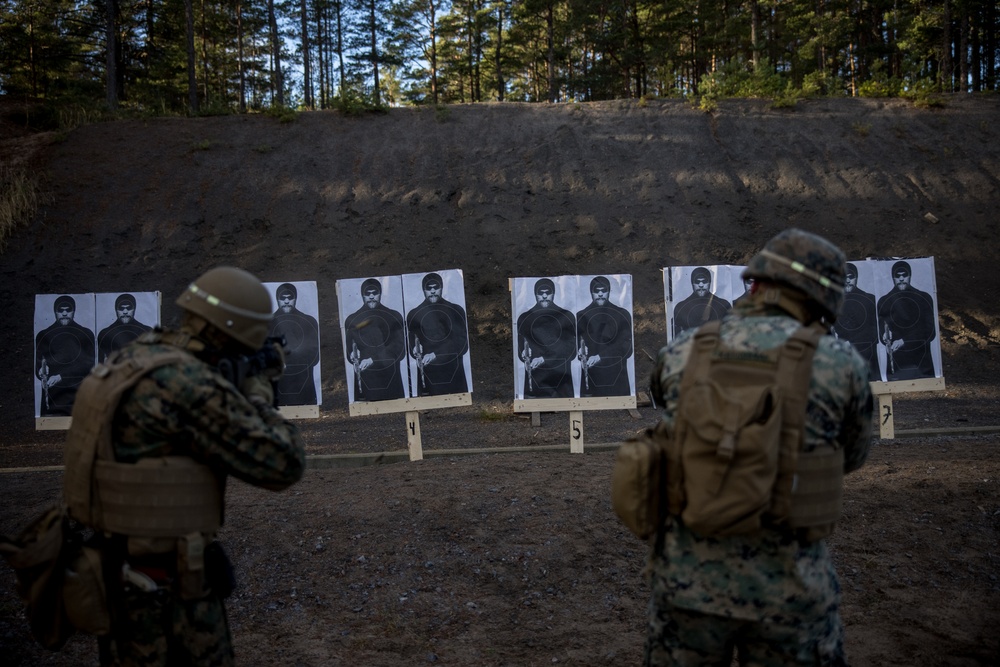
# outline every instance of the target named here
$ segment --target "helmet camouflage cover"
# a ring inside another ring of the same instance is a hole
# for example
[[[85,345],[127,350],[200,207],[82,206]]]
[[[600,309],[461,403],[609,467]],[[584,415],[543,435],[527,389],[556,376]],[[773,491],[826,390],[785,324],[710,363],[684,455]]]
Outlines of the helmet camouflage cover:
[[[846,257],[838,247],[818,235],[792,228],[781,232],[771,239],[757,255],[752,258],[742,273],[742,278],[770,281],[797,289],[818,305],[830,321],[834,321],[839,314],[844,295]]]
[[[191,283],[177,299],[176,304],[185,310],[203,318],[224,334],[252,350],[260,349],[266,339],[272,315],[270,297],[266,288],[253,274],[235,267],[217,267],[208,271]]]

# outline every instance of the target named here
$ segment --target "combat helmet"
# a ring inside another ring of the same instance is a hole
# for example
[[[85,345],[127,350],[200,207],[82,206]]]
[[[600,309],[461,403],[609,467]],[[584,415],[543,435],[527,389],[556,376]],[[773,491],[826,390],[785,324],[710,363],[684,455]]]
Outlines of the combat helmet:
[[[791,227],[771,239],[758,254],[751,259],[742,274],[743,279],[751,278],[768,281],[789,286],[802,292],[817,305],[830,322],[836,321],[844,298],[845,270],[846,257],[839,248],[820,236]]]
[[[272,316],[270,296],[260,280],[247,271],[233,267],[216,267],[204,273],[187,287],[175,303],[186,311],[201,317],[221,332],[252,350],[258,350],[264,343]]]

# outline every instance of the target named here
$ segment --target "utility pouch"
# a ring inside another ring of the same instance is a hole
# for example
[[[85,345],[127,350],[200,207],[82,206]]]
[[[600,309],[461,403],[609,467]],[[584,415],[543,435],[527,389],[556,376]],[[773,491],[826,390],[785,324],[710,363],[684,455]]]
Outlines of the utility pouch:
[[[36,519],[15,539],[4,537],[0,541],[0,551],[16,574],[18,594],[25,606],[25,611],[32,634],[39,644],[50,650],[59,650],[74,633],[75,629],[67,615],[64,601],[63,588],[66,566],[73,552],[73,543],[70,539],[68,521],[64,508],[55,505]]]
[[[177,569],[180,598],[184,600],[193,600],[203,598],[207,593],[205,559],[205,540],[202,534],[198,532],[193,532],[179,539],[177,545]]]
[[[666,515],[666,503],[664,486],[666,479],[665,472],[668,438],[664,424],[660,421],[655,427],[649,428],[620,445],[612,474],[612,505],[618,517],[633,534],[642,539],[649,539],[662,524]]]
[[[97,549],[89,546],[83,546],[66,568],[63,589],[63,595],[66,613],[70,621],[78,630],[99,636],[109,634],[111,630],[110,614],[104,578],[101,552]]]

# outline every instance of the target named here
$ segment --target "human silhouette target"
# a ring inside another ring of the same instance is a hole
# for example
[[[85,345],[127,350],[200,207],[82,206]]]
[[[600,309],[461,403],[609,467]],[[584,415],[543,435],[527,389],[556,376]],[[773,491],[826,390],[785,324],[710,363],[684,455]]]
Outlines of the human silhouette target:
[[[446,310],[447,306],[429,305],[425,311],[417,320],[426,342],[435,343],[446,341],[451,337],[454,330],[452,318]]]
[[[400,276],[384,276],[376,278],[338,280],[345,357],[350,385],[348,402],[394,400],[408,397],[408,370],[405,364],[405,324],[400,309],[403,302]],[[361,306],[348,315],[347,295],[352,293],[361,296]]]
[[[889,321],[891,327],[909,329],[915,326],[922,318],[926,317],[925,310],[931,305],[923,300],[919,300],[906,293],[898,293],[889,305]]]
[[[407,352],[409,356],[411,391],[414,396],[424,397],[471,393],[472,384],[467,320],[462,272],[457,268],[402,275],[407,332]]]
[[[864,304],[856,300],[845,300],[842,311],[837,320],[837,324],[838,328],[848,333],[858,332],[875,326],[874,313],[871,309],[866,308]]]
[[[578,301],[582,302],[589,297],[590,302],[576,313],[577,321],[577,359],[580,365],[580,377],[578,381],[578,396],[586,397],[628,396],[634,394],[634,366],[631,360],[633,353],[631,305],[631,277],[626,275],[601,275],[579,278]]]
[[[731,305],[726,301],[713,296],[699,299],[688,302],[683,301],[677,304],[674,312],[675,322],[678,322],[678,333],[688,328],[694,328],[709,321],[722,319],[731,309]]]
[[[617,339],[619,335],[619,323],[618,319],[608,314],[598,314],[589,318],[586,323],[586,327],[585,331],[587,336],[595,341],[605,344]]]
[[[882,288],[892,286],[877,302],[878,331],[885,357],[886,381],[895,381],[937,377],[940,371],[940,351],[937,327],[936,290],[933,272],[933,258],[913,258],[906,260],[894,260],[889,271],[879,270]],[[880,266],[887,266],[889,260],[880,261]]]
[[[69,365],[82,361],[90,363],[93,358],[93,351],[87,349],[86,343],[76,332],[60,332],[56,331],[45,338],[49,346],[49,352],[52,360],[58,364]]]
[[[77,389],[95,364],[96,343],[93,331],[95,306],[93,293],[70,295],[35,295],[35,328],[34,375],[38,381],[36,385],[36,417],[70,416]]]
[[[371,312],[360,325],[357,331],[359,339],[367,346],[374,347],[378,347],[386,345],[390,342],[393,333],[397,327],[395,321],[391,320],[381,313],[377,312]]]
[[[556,344],[564,333],[565,318],[561,317],[557,317],[547,313],[539,313],[529,321],[529,329],[532,339],[538,343],[546,346],[550,346]]]

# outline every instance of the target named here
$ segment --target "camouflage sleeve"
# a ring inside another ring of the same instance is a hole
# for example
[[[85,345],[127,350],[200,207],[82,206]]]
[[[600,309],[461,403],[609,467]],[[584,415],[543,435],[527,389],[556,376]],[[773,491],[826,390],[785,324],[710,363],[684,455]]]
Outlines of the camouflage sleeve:
[[[861,467],[867,458],[872,439],[873,401],[869,381],[869,374],[867,364],[846,340],[827,337],[821,343],[814,366],[813,382],[810,388],[810,399],[822,404],[826,415],[836,417],[836,421],[824,419],[827,441],[835,440],[845,451],[844,473],[851,472]],[[811,405],[810,416],[815,423],[815,413]]]
[[[121,461],[147,456],[180,455],[189,454],[221,472],[232,475],[251,484],[273,490],[286,488],[301,478],[305,467],[303,443],[297,427],[269,405],[255,407],[235,387],[212,368],[200,362],[163,366],[137,384],[129,400],[123,404],[127,418],[119,433],[115,451]]]
[[[690,346],[695,330],[689,329],[679,334],[671,343],[660,350],[657,359],[652,375],[650,385],[651,392],[658,404],[662,409],[662,419],[671,434],[674,424],[674,417],[678,405],[681,379],[690,351]]]
[[[844,472],[849,473],[861,467],[867,459],[873,436],[873,421],[874,403],[869,382],[869,374],[867,364],[852,347],[848,350],[852,358],[850,376],[852,384],[849,400],[846,409],[846,417],[841,436],[841,442],[845,450]]]

